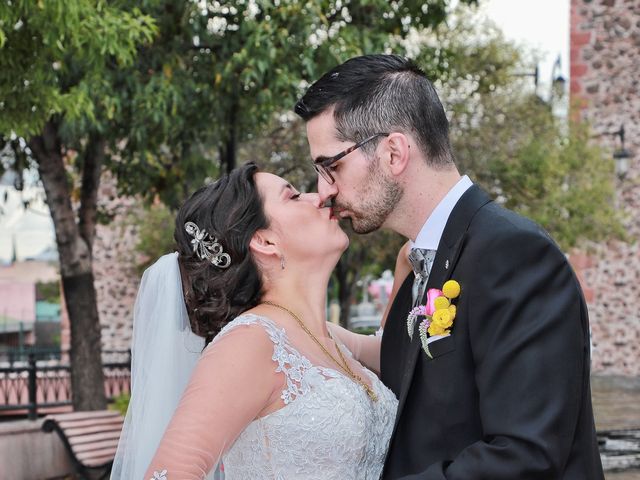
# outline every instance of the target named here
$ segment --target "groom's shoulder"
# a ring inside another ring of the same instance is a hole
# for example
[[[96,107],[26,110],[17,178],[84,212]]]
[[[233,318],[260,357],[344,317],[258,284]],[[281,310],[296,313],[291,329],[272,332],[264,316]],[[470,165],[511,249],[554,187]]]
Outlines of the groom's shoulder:
[[[462,222],[468,221],[469,229],[474,233],[485,233],[489,234],[514,232],[528,233],[549,238],[549,236],[542,227],[527,217],[505,207],[476,183],[465,192],[454,209],[449,221],[454,225],[458,225]]]
[[[485,238],[492,243],[501,241],[514,242],[520,242],[524,245],[532,243],[548,244],[557,247],[556,243],[544,228],[532,220],[497,203],[496,201],[492,201],[483,206],[474,217],[469,226],[469,232],[472,237],[481,238]]]

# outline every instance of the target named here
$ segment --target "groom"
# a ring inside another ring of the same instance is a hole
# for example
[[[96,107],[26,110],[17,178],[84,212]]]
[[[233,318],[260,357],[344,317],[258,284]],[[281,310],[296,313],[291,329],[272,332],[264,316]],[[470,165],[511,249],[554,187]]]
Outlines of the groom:
[[[350,219],[355,232],[366,234],[384,226],[412,240],[412,259],[416,273],[405,279],[390,310],[382,341],[381,365],[382,379],[399,398],[397,417],[383,473],[383,479],[476,480],[570,480],[603,479],[593,419],[590,391],[589,329],[586,305],[576,278],[563,253],[538,225],[496,204],[466,176],[459,175],[448,138],[448,122],[434,87],[414,64],[393,54],[356,57],[333,69],[312,85],[294,109],[306,122],[311,155],[318,174],[318,189],[322,200],[330,202],[337,216]],[[418,324],[407,326],[407,316],[414,306],[425,305],[425,292],[440,288],[451,278],[461,285],[461,294],[452,300],[457,309],[448,335],[432,330],[421,339]]]

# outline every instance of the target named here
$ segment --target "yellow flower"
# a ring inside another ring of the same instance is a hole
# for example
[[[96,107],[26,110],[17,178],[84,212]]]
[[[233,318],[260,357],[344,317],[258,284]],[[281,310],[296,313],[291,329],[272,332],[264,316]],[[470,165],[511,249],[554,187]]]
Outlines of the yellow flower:
[[[449,299],[444,296],[439,296],[441,297],[437,297],[434,301],[434,306],[436,311],[444,309],[446,309],[449,307],[450,303]]]
[[[453,280],[449,280],[444,284],[442,289],[443,293],[447,298],[452,299],[456,298],[459,296],[461,289],[460,285],[457,281]]]
[[[428,332],[430,336],[439,335],[443,335],[449,333],[446,329],[441,327],[434,323],[433,323],[428,327]]]
[[[451,320],[454,320],[456,316],[457,310],[456,306],[454,305],[450,305],[448,308],[449,311],[451,316]]]
[[[443,328],[448,328],[452,325],[453,321],[449,309],[445,309],[436,311],[433,315],[431,324]]]

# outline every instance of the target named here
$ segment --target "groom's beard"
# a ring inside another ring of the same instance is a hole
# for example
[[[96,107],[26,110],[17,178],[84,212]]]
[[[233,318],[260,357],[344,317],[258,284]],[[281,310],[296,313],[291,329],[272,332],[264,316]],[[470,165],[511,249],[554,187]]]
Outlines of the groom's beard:
[[[403,193],[401,186],[392,179],[384,175],[378,167],[378,160],[371,162],[366,179],[362,182],[363,188],[357,195],[363,201],[358,205],[343,203],[338,201],[333,203],[334,210],[348,210],[353,231],[359,234],[367,234],[379,229],[384,223],[390,214],[396,207],[402,197]]]

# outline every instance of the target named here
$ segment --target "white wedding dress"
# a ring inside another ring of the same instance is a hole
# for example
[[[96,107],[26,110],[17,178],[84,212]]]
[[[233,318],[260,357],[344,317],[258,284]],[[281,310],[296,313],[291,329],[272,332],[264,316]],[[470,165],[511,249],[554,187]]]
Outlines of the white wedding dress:
[[[377,480],[380,476],[393,427],[397,404],[394,394],[382,384],[375,374],[363,368],[379,401],[372,401],[361,385],[334,369],[315,364],[294,348],[285,330],[266,317],[246,314],[233,320],[221,331],[203,353],[201,362],[207,362],[208,354],[229,337],[240,334],[246,338],[236,337],[236,350],[240,344],[243,353],[250,351],[251,340],[258,335],[268,338],[272,345],[271,370],[285,377],[284,388],[278,392],[284,406],[248,423],[239,406],[238,421],[233,418],[236,414],[232,407],[222,416],[216,416],[215,409],[207,413],[190,413],[207,408],[189,406],[206,398],[207,388],[200,386],[211,377],[207,368],[198,368],[151,464],[149,477],[170,480],[204,478],[221,458],[226,480],[257,480],[264,479],[287,480]],[[218,429],[233,431],[239,425],[243,427],[232,435],[220,441]],[[220,356],[216,364],[221,373],[233,368],[233,363],[220,367]],[[230,403],[243,399],[239,391],[237,396],[229,395]],[[251,368],[244,368],[238,375],[252,375]],[[264,374],[250,381],[261,382]],[[350,354],[346,347],[340,346],[346,354]]]

